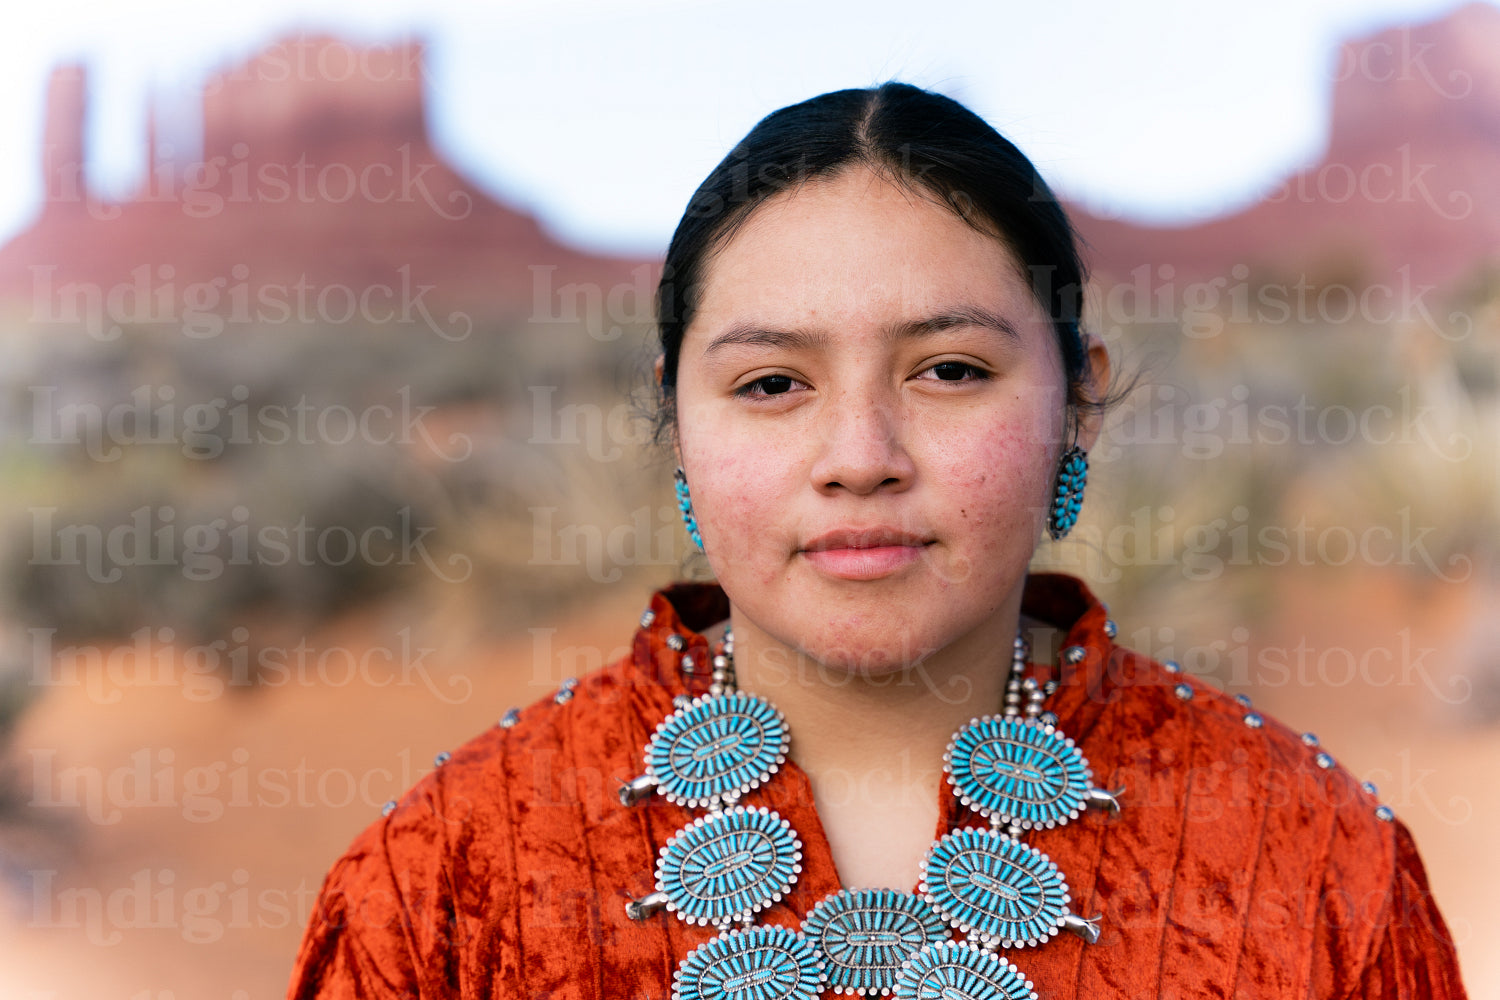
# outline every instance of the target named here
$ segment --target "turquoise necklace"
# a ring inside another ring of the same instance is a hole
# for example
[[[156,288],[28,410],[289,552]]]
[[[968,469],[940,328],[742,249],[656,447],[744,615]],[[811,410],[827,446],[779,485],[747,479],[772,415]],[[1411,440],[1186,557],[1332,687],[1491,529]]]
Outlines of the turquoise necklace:
[[[739,805],[741,797],[770,779],[786,761],[790,739],[784,717],[769,701],[735,690],[732,631],[713,658],[713,679],[707,695],[679,698],[677,709],[658,726],[645,747],[645,773],[620,789],[627,806],[654,792],[684,807],[706,811],[670,838],[659,853],[654,893],[627,903],[627,915],[640,921],[665,908],[691,925],[713,926],[720,932],[681,961],[674,980],[673,1000],[813,1000],[820,991],[924,1000],[1037,1000],[1031,981],[997,951],[1039,946],[1064,929],[1096,942],[1098,925],[1071,912],[1069,886],[1050,858],[1023,842],[1024,831],[1064,825],[1089,806],[1120,809],[1114,794],[1091,786],[1090,765],[1042,705],[1053,688],[1023,677],[1028,645],[1016,637],[1002,714],[973,719],[955,733],[943,758],[947,779],[959,801],[989,820],[989,829],[960,829],[936,839],[921,864],[918,895],[885,889],[842,890],[823,899],[807,914],[800,931],[754,925],[755,915],[784,898],[801,871],[802,845],[788,823],[772,810]]]

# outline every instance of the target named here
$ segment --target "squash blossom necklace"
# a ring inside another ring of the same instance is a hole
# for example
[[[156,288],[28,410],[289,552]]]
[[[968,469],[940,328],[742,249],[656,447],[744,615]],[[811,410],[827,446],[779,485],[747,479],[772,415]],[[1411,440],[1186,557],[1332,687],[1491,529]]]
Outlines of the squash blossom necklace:
[[[973,719],[954,734],[943,759],[947,779],[959,801],[990,821],[989,829],[960,829],[935,840],[922,863],[917,894],[881,889],[844,889],[825,898],[807,914],[800,931],[754,925],[755,915],[784,898],[801,871],[802,844],[788,823],[772,810],[738,805],[740,797],[770,779],[787,759],[790,738],[783,716],[769,701],[735,690],[732,631],[713,658],[713,680],[707,695],[678,698],[678,708],[659,725],[645,747],[645,773],[619,790],[627,806],[654,792],[675,803],[706,812],[672,836],[659,852],[654,893],[627,903],[627,915],[640,921],[665,908],[690,924],[716,927],[720,933],[681,960],[674,979],[673,1000],[813,1000],[820,991],[924,1000],[1037,1000],[1031,981],[998,951],[1037,946],[1066,929],[1094,943],[1098,925],[1069,911],[1070,889],[1053,861],[1021,840],[1025,830],[1063,825],[1091,805],[1119,810],[1115,794],[1091,786],[1090,766],[1072,741],[1055,730],[1056,718],[1041,707],[1056,685],[1022,677],[1029,647],[1016,637],[1002,714]]]

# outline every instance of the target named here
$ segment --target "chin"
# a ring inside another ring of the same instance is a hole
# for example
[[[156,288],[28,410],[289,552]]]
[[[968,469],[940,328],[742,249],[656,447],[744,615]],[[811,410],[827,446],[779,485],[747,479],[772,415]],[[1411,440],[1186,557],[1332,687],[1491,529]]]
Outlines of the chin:
[[[823,621],[810,628],[789,624],[804,637],[804,641],[795,644],[797,649],[831,673],[849,677],[874,677],[899,673],[919,664],[941,649],[946,644],[941,629],[931,629],[931,618],[919,617],[915,620],[929,623],[926,628],[906,624],[889,612],[873,628],[870,619],[862,617],[843,621]]]

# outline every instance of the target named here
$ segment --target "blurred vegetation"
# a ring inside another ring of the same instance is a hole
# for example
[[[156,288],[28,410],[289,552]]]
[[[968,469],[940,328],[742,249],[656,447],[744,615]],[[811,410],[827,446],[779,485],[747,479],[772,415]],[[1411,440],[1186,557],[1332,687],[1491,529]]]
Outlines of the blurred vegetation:
[[[0,645],[8,678],[32,671],[28,628],[52,630],[52,642],[111,642],[146,626],[179,642],[206,643],[244,627],[254,636],[310,631],[333,615],[378,598],[396,600],[438,628],[505,633],[621,584],[643,590],[677,576],[704,573],[675,518],[668,457],[652,442],[645,389],[653,347],[643,327],[606,340],[588,333],[599,324],[513,322],[453,342],[394,328],[341,326],[315,335],[252,327],[194,340],[178,330],[130,329],[111,342],[59,328],[17,330],[0,381],[0,458],[8,485],[0,512]],[[1123,630],[1169,622],[1184,642],[1203,642],[1264,614],[1277,560],[1363,564],[1338,542],[1388,530],[1418,535],[1416,549],[1379,548],[1415,585],[1490,570],[1500,561],[1500,274],[1485,272],[1450,295],[1438,329],[1424,323],[1252,324],[1201,309],[1183,321],[1101,326],[1119,367],[1140,382],[1113,413],[1093,456],[1084,520],[1067,541],[1042,545],[1036,566],[1080,573],[1110,602]],[[0,706],[0,734],[7,730],[33,690],[19,684]],[[299,524],[328,547],[283,557]],[[1326,545],[1298,555],[1296,532]],[[348,538],[375,540],[351,554]]]
[[[1140,381],[1107,420],[1102,440],[1091,455],[1090,495],[1079,526],[1068,540],[1041,546],[1035,566],[1076,572],[1094,582],[1129,636],[1131,626],[1174,626],[1184,645],[1205,645],[1237,625],[1256,625],[1271,605],[1277,569],[1285,565],[1396,571],[1417,591],[1495,573],[1500,564],[1500,278],[1487,272],[1454,291],[1435,313],[1440,325],[1411,322],[1241,322],[1226,310],[1179,324],[1136,325],[1104,331],[1117,364]]]
[[[599,464],[571,423],[587,429],[601,407],[614,406],[644,359],[643,332],[606,342],[589,337],[583,325],[479,330],[461,341],[435,341],[402,328],[333,329],[311,337],[256,327],[196,341],[171,330],[134,329],[107,343],[70,331],[44,331],[26,368],[12,368],[0,392],[7,434],[0,451],[9,483],[3,512],[4,618],[15,624],[55,629],[58,641],[120,638],[143,626],[171,628],[181,640],[200,642],[224,635],[236,625],[271,622],[305,628],[372,597],[396,591],[482,591],[486,622],[503,626],[578,589],[572,574],[531,571],[533,506],[558,506],[557,524],[607,522],[617,503],[628,509],[667,495],[666,485],[630,481],[640,456]]]

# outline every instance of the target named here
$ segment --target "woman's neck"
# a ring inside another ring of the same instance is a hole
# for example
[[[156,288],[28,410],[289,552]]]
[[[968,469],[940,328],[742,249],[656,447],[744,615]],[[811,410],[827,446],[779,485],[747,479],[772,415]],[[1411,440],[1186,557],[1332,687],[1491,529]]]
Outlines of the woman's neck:
[[[769,700],[785,715],[791,736],[791,756],[807,776],[844,885],[911,889],[919,863],[935,834],[943,777],[943,755],[955,731],[975,717],[1000,711],[1011,662],[1017,614],[1013,611],[918,662],[873,674],[822,664],[763,633],[747,620],[735,620],[735,667],[737,688]]]
[[[997,615],[993,623],[916,662],[875,673],[823,664],[761,632],[750,621],[735,620],[735,684],[741,691],[763,697],[783,713],[792,737],[792,757],[818,788],[883,784],[894,789],[916,785],[933,789],[928,801],[936,801],[936,790],[942,774],[942,757],[955,731],[973,718],[1001,711],[1016,633],[1016,615]]]

